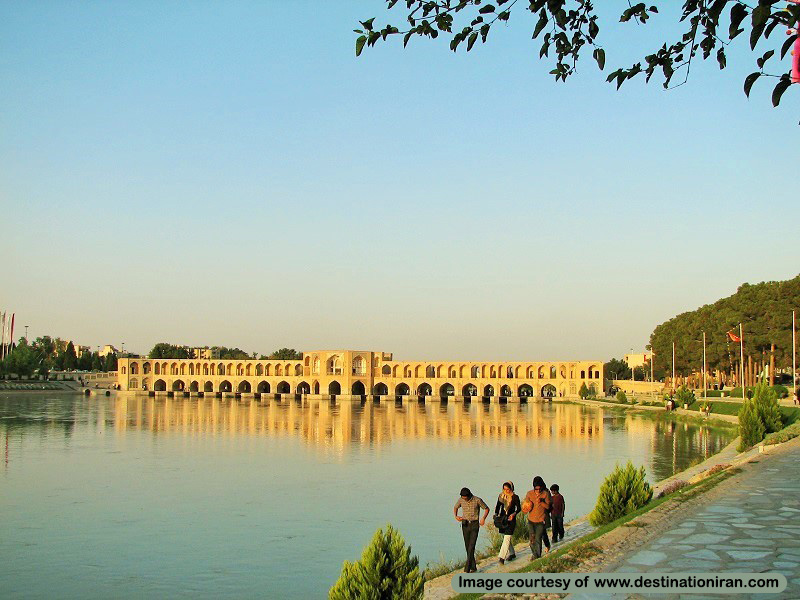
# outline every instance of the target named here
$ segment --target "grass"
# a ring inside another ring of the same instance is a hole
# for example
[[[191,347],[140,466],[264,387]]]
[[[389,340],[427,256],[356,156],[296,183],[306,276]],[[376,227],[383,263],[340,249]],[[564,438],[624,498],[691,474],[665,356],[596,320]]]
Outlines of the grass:
[[[684,487],[670,495],[655,499],[643,507],[624,516],[609,524],[599,527],[592,532],[539,559],[532,561],[522,568],[514,571],[518,573],[525,572],[560,572],[578,567],[582,561],[589,557],[587,553],[597,551],[592,556],[600,553],[600,548],[588,543],[621,526],[632,527],[641,527],[645,524],[628,524],[636,518],[656,508],[665,502],[674,501],[681,504],[709,490],[730,477],[742,471],[738,468],[730,468],[712,475],[698,482]],[[456,598],[460,600],[466,600],[480,597],[484,594],[460,594]]]

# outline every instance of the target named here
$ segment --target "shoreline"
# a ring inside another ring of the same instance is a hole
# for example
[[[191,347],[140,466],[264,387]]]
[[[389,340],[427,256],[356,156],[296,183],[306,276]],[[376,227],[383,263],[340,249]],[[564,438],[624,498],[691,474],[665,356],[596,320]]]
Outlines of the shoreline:
[[[666,486],[681,479],[689,484],[696,484],[707,478],[712,468],[716,466],[735,467],[751,460],[763,451],[758,445],[740,454],[736,449],[739,440],[738,435],[726,446],[700,463],[688,467],[666,478],[652,484],[654,500]],[[673,411],[665,411],[664,407],[620,404],[578,398],[553,400],[554,402],[580,404],[595,408],[612,407],[624,411],[661,413],[665,417],[676,416],[707,423],[715,418],[706,417],[695,411],[680,409]],[[452,577],[463,570],[459,568],[425,582],[424,599],[429,600],[447,600],[460,596],[450,588]],[[479,572],[515,572],[514,566],[527,565],[527,557],[530,553],[528,542],[520,542],[515,547],[518,562],[508,563],[501,567],[496,554],[478,561]],[[565,538],[557,544],[552,545],[550,554],[585,537],[600,528],[595,528],[588,523],[589,513],[565,523]],[[717,415],[724,418],[718,419],[720,425],[730,426],[733,420],[738,423],[738,419],[729,415]],[[610,533],[616,530],[620,527],[615,527]]]

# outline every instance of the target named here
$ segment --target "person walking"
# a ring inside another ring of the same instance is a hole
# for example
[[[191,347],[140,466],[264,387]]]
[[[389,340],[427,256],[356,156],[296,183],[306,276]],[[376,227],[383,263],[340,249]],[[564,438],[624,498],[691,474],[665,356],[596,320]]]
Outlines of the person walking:
[[[551,494],[551,498],[552,538],[554,544],[564,539],[564,521],[565,503],[563,495],[560,494],[560,489],[558,484],[553,484],[550,486]]]
[[[532,481],[533,489],[527,492],[522,508],[523,513],[527,514],[530,548],[531,546],[531,561],[540,558],[542,553],[542,543],[543,539],[546,535],[545,523],[548,511],[550,507],[550,495],[542,478],[537,475]]]
[[[501,565],[508,561],[514,560],[516,556],[513,544],[513,534],[516,527],[516,516],[521,511],[521,506],[519,496],[514,493],[514,484],[510,481],[503,482],[503,487],[496,504],[494,514],[494,520],[498,530],[503,536],[503,541],[499,553],[499,561]]]
[[[463,487],[460,492],[460,496],[454,506],[454,513],[455,519],[461,523],[464,542],[467,556],[467,560],[464,572],[466,573],[477,572],[475,556],[475,547],[477,542],[480,526],[485,525],[485,520],[489,512],[489,506],[480,498],[473,495],[469,488]],[[479,519],[480,507],[485,510],[483,517]],[[460,507],[461,515],[459,516],[458,511]]]

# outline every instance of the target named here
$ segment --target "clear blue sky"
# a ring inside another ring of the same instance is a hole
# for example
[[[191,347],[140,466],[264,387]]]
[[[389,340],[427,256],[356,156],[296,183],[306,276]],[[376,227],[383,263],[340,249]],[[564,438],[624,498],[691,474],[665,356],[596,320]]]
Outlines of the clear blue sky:
[[[53,334],[91,345],[109,343],[144,352],[156,341],[225,345],[266,352],[284,345],[301,349],[345,347],[392,350],[398,358],[509,359],[609,358],[643,346],[656,323],[734,292],[739,283],[789,278],[800,272],[796,239],[799,94],[788,91],[779,110],[771,108],[768,85],[758,82],[749,102],[741,91],[743,77],[754,68],[752,56],[734,50],[723,73],[710,64],[696,66],[689,84],[672,91],[634,81],[616,92],[588,57],[567,84],[554,83],[530,38],[531,16],[521,11],[473,52],[453,54],[442,40],[382,45],[355,59],[353,27],[370,15],[385,23],[382,1],[352,2],[4,2],[0,7],[0,183],[3,267],[1,306],[17,311],[17,326],[29,324],[31,336]],[[610,70],[660,45],[670,28],[663,14],[644,29],[610,23],[604,36]]]

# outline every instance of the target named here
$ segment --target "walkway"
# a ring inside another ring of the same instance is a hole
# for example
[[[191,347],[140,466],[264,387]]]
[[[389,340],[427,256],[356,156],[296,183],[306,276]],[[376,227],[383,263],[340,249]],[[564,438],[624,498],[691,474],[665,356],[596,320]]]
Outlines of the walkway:
[[[796,438],[745,465],[741,474],[722,483],[708,494],[707,501],[689,509],[686,515],[674,521],[670,529],[658,535],[615,564],[602,565],[599,570],[606,572],[762,572],[775,571],[785,574],[790,586],[781,594],[735,595],[737,599],[753,598],[800,599],[800,438]],[[614,595],[607,598],[644,598],[700,600],[704,598],[720,599],[722,595],[649,594],[645,595]],[[585,594],[572,594],[569,598],[579,600],[592,597]]]

